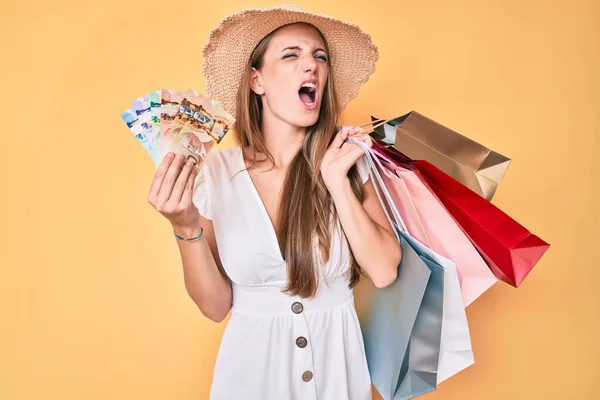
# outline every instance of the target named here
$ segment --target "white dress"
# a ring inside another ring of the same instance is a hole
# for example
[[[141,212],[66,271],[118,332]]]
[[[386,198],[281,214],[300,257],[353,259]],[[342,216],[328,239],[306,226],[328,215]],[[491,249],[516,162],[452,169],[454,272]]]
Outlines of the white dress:
[[[241,147],[212,150],[196,179],[193,200],[201,214],[212,221],[222,264],[232,282],[233,302],[230,318],[224,332],[215,366],[210,396],[210,400],[309,400],[313,399],[334,400],[360,400],[371,399],[371,383],[366,360],[362,335],[354,304],[353,290],[348,288],[347,271],[349,266],[347,241],[339,241],[340,236],[335,233],[329,262],[319,267],[320,277],[317,294],[313,299],[304,299],[280,293],[287,281],[286,265],[281,256],[274,229],[263,203],[245,167]],[[363,159],[358,164],[363,183],[369,177]]]

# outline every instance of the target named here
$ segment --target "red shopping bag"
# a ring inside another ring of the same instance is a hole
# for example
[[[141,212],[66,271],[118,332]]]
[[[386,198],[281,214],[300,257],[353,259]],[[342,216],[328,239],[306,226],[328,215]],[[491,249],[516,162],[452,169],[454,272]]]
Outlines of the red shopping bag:
[[[481,254],[496,277],[514,286],[518,287],[551,245],[529,231],[494,205],[430,163],[424,160],[412,160],[393,147],[389,147],[374,141],[374,148],[406,167],[420,171],[418,175],[453,217]]]

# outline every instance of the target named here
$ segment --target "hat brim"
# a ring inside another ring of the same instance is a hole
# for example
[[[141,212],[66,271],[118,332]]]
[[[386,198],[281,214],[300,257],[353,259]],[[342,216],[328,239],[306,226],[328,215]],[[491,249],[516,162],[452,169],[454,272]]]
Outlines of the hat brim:
[[[268,34],[285,25],[301,22],[310,24],[317,28],[326,39],[330,52],[329,57],[341,111],[357,96],[360,88],[375,70],[375,64],[379,56],[377,46],[373,43],[369,34],[361,30],[357,25],[327,16],[311,13],[302,10],[276,7],[268,9],[247,9],[226,17],[211,32],[208,40],[202,51],[204,58],[202,70],[207,82],[207,93],[209,97],[219,102],[227,112],[235,116],[236,97],[244,70],[254,48]]]

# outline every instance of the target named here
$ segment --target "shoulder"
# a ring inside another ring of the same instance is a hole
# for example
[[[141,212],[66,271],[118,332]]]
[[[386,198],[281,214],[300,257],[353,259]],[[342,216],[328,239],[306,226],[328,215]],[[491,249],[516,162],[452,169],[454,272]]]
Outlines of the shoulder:
[[[220,204],[219,200],[228,194],[232,184],[231,178],[241,170],[239,158],[241,149],[237,147],[220,148],[216,147],[209,151],[195,179],[193,195],[192,200],[198,209],[201,215],[212,221],[214,209],[218,210]]]
[[[220,148],[216,148],[209,152],[204,163],[203,167],[209,170],[234,169],[236,168],[239,169],[241,157],[241,148],[238,146],[232,146],[230,147]]]
[[[207,173],[213,176],[224,175],[233,175],[241,169],[241,147],[237,146],[231,146],[224,148],[216,148],[209,152],[202,168]]]

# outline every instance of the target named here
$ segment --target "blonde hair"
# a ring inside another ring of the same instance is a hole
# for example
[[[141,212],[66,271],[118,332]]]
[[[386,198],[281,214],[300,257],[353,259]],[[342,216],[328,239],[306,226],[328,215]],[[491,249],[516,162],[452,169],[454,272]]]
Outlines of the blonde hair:
[[[308,129],[303,145],[291,162],[284,181],[279,212],[279,226],[275,227],[282,254],[287,263],[289,280],[283,292],[304,297],[311,297],[316,293],[317,282],[312,240],[316,235],[318,239],[321,261],[326,263],[329,259],[332,237],[332,221],[337,221],[337,213],[320,173],[320,165],[325,153],[338,130],[338,124],[340,117],[339,106],[332,74],[330,74],[324,89],[323,100],[317,122]],[[273,163],[274,159],[268,151],[260,129],[262,116],[262,100],[251,88],[252,67],[258,70],[262,67],[265,53],[275,31],[265,37],[256,47],[250,57],[242,78],[236,100],[236,122],[233,130],[235,139],[244,148],[248,149],[251,155],[249,169],[253,168],[258,153],[263,154]],[[350,250],[349,286],[353,287],[359,282],[361,271]],[[354,165],[348,173],[353,191],[361,201],[363,197],[362,188],[357,170]],[[319,32],[323,40],[328,55],[329,49],[324,36]]]

